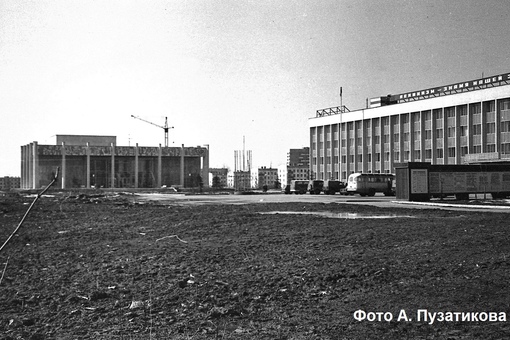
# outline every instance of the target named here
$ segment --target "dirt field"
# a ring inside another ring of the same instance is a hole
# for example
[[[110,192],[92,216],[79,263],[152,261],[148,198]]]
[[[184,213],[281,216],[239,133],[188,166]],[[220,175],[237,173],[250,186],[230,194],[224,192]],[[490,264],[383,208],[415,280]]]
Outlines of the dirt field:
[[[0,335],[5,339],[501,339],[510,338],[510,327],[505,318],[510,311],[510,246],[509,213],[385,208],[337,203],[285,203],[174,205],[147,202],[140,205],[127,195],[57,195],[40,199],[17,235],[0,254]],[[0,197],[0,244],[12,233],[34,197]],[[330,212],[344,215],[316,216],[311,212]],[[427,320],[419,310],[427,310]],[[309,212],[305,214],[291,214],[287,212]]]

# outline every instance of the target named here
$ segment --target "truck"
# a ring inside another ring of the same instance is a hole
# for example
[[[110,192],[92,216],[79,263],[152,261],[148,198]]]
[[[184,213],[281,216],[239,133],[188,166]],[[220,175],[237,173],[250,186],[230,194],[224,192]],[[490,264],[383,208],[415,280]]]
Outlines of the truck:
[[[323,191],[324,181],[322,180],[310,180],[308,184],[308,190],[310,194],[319,194]]]
[[[289,193],[300,194],[304,194],[307,192],[308,186],[308,182],[310,181],[304,180],[291,180],[290,184],[290,188]]]
[[[324,182],[323,189],[324,193],[333,195],[338,192],[342,189],[346,187],[346,185],[344,182],[336,180],[325,180]]]

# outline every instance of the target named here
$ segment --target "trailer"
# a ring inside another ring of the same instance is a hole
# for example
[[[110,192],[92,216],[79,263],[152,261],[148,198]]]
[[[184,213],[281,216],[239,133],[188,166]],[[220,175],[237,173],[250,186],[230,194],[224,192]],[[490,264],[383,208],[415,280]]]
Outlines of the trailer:
[[[311,194],[319,194],[323,191],[324,181],[322,180],[310,180],[308,184],[308,192]]]
[[[323,186],[323,192],[326,194],[334,195],[336,193],[342,191],[340,190],[344,188],[347,186],[344,182],[336,180],[325,180]]]
[[[291,180],[290,184],[289,193],[300,194],[304,194],[306,193],[308,189],[308,185],[309,181],[305,180]]]
[[[458,200],[468,200],[470,194],[490,194],[493,199],[498,199],[505,198],[510,196],[510,165],[506,164],[484,164],[462,165],[432,165],[427,162],[410,162],[396,165],[397,183],[397,199],[407,199],[411,201],[426,201],[432,198],[445,198],[450,196],[454,197]]]

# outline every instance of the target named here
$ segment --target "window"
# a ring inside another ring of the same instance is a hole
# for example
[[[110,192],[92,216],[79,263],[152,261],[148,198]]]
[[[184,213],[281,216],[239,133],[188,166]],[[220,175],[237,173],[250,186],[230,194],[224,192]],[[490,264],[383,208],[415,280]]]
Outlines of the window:
[[[394,151],[394,161],[398,162],[400,159],[400,155],[399,151]]]
[[[422,115],[424,116],[424,120],[426,121],[430,121],[431,119],[431,112],[429,111],[426,111],[422,112]]]
[[[502,143],[501,146],[501,153],[506,154],[510,154],[510,143]]]
[[[421,132],[419,131],[414,131],[414,140],[419,141],[421,138]]]
[[[473,133],[471,134],[476,135],[481,135],[481,124],[475,124],[477,125],[473,125]]]
[[[437,158],[443,158],[443,149],[441,148],[436,150],[436,154]]]
[[[432,131],[430,130],[425,130],[425,139],[427,140],[431,140],[432,136]]]
[[[394,142],[399,142],[400,137],[399,133],[394,133]]]
[[[482,152],[481,145],[474,145],[473,148],[473,153],[474,153],[478,154]]]
[[[468,134],[468,127],[466,126],[460,126],[460,136],[467,136]]]
[[[510,121],[504,121],[502,122],[501,123],[501,132],[510,132]]]
[[[426,149],[425,152],[425,159],[431,159],[432,157],[432,150],[430,149]]]
[[[486,132],[489,133],[495,133],[495,122],[491,122],[493,123],[488,123],[486,124],[487,130]]]
[[[448,150],[448,157],[455,157],[456,152],[455,147],[449,147]]]
[[[484,151],[488,153],[495,152],[495,144],[487,144],[485,148],[486,150]]]
[[[481,110],[481,106],[480,103],[476,103],[474,104],[470,104],[469,107],[471,111],[472,114],[480,114]]]
[[[461,152],[461,157],[464,157],[467,153],[468,155],[468,147],[466,146],[462,146],[460,150]]]
[[[453,137],[457,136],[455,134],[455,127],[448,127],[447,130],[448,137]]]
[[[414,150],[414,156],[413,156],[415,160],[421,160],[421,150]]]
[[[409,140],[409,132],[405,132],[403,135],[403,140],[404,142],[408,142]]]

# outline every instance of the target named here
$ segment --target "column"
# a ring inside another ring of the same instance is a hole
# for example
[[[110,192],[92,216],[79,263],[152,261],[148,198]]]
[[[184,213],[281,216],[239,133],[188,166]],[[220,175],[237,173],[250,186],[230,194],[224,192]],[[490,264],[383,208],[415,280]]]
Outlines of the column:
[[[436,132],[437,126],[436,109],[432,109],[431,112],[431,164],[437,164],[437,138],[440,136],[437,136],[437,130]]]
[[[181,151],[180,168],[180,184],[183,188],[184,186],[184,144],[182,144]]]
[[[33,174],[34,188],[38,188],[40,187],[39,178],[40,178],[39,173],[39,165],[38,148],[38,144],[35,140],[33,143]]]
[[[495,150],[498,154],[498,158],[500,158],[501,152],[501,108],[500,110],[501,104],[501,100],[497,99],[499,100],[495,100]]]
[[[443,137],[442,135],[443,141],[443,164],[448,164],[448,155],[449,157],[448,149],[449,145],[448,140],[448,119],[446,111],[443,106],[442,110],[443,118]]]
[[[111,188],[115,188],[115,146],[112,142],[111,145]]]
[[[21,150],[21,169],[20,175],[21,173],[20,187],[23,189],[25,189],[25,146],[21,146],[20,150]]]
[[[208,188],[209,186],[209,145],[205,145],[205,151],[203,156],[202,157],[203,164],[202,171],[202,179],[204,188]]]
[[[62,162],[61,168],[62,168],[61,184],[61,188],[64,189],[66,188],[66,183],[65,185],[66,177],[66,157],[65,142],[62,142],[61,148]]]
[[[88,141],[86,144],[86,188],[88,188],[89,189],[91,185],[90,180],[91,175],[90,166],[90,146]]]
[[[460,112],[457,105],[454,107],[455,113],[455,164],[461,164],[461,149],[460,144],[461,146],[460,139],[460,129],[461,131],[460,122]]]
[[[161,188],[162,184],[162,149],[161,144],[159,144],[158,153],[157,173],[157,187],[160,188]]]
[[[136,143],[135,148],[135,171],[134,177],[135,175],[135,188],[138,188],[139,183],[138,174],[139,170],[138,155],[138,143]]]
[[[389,159],[389,167],[390,173],[395,173],[394,168],[394,153],[395,155],[394,148],[394,123],[392,119],[392,116],[388,116],[389,128],[388,127],[389,139],[389,150],[390,154]]]

